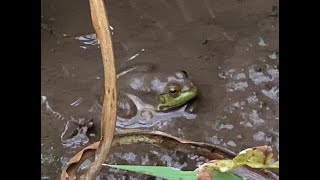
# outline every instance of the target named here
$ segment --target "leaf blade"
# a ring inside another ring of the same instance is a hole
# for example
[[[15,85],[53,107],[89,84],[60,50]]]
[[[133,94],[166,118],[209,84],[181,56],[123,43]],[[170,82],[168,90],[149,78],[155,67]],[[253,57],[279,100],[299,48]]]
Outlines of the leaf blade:
[[[193,171],[181,171],[177,169],[171,167],[161,166],[145,166],[125,165],[106,165],[113,168],[115,168],[136,172],[149,175],[155,176],[170,180],[196,180],[197,173]]]
[[[193,171],[181,171],[181,170],[170,167],[162,166],[146,166],[126,165],[109,165],[107,164],[105,165],[114,168],[131,171],[144,174],[149,175],[160,177],[169,180],[196,180],[197,178],[198,172],[197,170]],[[242,178],[230,172],[224,172],[214,171],[216,170],[208,172],[213,176],[213,180],[227,180],[225,179],[232,180],[243,180]]]

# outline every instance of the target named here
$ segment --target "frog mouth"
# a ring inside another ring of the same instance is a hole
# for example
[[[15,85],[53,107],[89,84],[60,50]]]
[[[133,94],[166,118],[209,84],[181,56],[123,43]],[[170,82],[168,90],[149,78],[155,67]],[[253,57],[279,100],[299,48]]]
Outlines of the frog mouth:
[[[181,104],[179,104],[172,106],[165,106],[162,104],[163,105],[159,104],[156,108],[155,111],[158,112],[167,112],[179,110],[181,108],[185,106],[188,106],[189,102],[190,104],[194,103],[194,102],[199,100],[200,99],[196,96],[192,98],[186,102]]]
[[[164,106],[158,105],[156,109],[155,110],[155,111],[160,112],[167,112],[177,110],[183,106],[185,104],[180,104],[182,105],[168,106]]]

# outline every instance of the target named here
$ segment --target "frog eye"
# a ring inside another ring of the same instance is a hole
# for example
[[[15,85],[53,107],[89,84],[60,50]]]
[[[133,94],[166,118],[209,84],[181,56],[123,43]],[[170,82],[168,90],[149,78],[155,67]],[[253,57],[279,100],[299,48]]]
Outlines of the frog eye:
[[[176,85],[170,85],[168,88],[168,93],[171,97],[175,98],[179,96],[180,94],[180,87]]]

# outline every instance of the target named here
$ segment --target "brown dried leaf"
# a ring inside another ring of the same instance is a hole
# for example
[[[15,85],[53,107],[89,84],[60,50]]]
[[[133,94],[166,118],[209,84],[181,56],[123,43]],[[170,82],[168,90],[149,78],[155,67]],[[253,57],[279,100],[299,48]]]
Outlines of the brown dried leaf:
[[[99,145],[100,141],[98,141],[86,147],[79,152],[71,158],[67,164],[62,171],[61,176],[61,180],[75,180],[76,178],[76,172],[81,163],[88,158],[94,155],[95,152]]]
[[[135,129],[126,129],[116,133],[113,141],[112,146],[118,146],[132,144],[145,143],[169,149],[187,153],[191,153],[203,156],[208,159],[216,160],[219,159],[230,159],[236,155],[232,152],[224,148],[210,144],[200,142],[196,142],[182,139],[160,131],[141,130]],[[99,145],[100,141],[99,141],[82,150],[73,157],[68,164],[64,169],[61,176],[61,180],[66,180],[69,176],[69,179],[67,180],[74,179],[76,171],[82,162],[87,158],[92,156]],[[259,174],[266,177],[278,176],[267,170],[254,172],[248,169],[252,174]],[[269,152],[269,147],[261,146],[253,148],[264,152]],[[80,157],[82,156],[88,156],[86,157]],[[208,161],[207,164],[211,164]]]

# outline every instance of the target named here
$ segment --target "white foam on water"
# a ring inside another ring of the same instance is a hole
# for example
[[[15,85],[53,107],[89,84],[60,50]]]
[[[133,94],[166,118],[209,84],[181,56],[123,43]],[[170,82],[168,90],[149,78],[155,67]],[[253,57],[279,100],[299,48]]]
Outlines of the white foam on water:
[[[230,140],[227,142],[227,145],[234,147],[236,147],[236,143],[234,141]]]
[[[272,99],[272,100],[279,101],[279,88],[275,86],[273,87],[269,90],[261,90],[264,95]]]
[[[259,41],[258,45],[262,47],[267,46],[267,45],[264,41],[262,37],[259,37]]]

